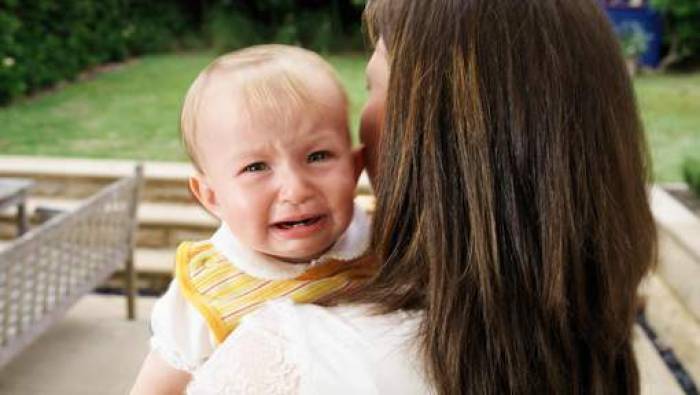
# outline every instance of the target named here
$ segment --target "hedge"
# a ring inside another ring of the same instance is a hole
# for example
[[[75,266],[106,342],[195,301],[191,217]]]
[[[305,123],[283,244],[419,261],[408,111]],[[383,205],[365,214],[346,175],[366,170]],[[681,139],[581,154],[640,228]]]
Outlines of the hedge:
[[[254,1],[232,0],[73,0],[69,1],[43,0],[0,0],[0,105],[9,103],[15,98],[52,85],[60,81],[74,79],[81,71],[106,62],[120,61],[130,56],[179,48],[206,47],[222,52],[264,42],[278,42],[298,45],[324,52],[362,49],[364,45],[361,30],[361,15],[365,0],[258,0]]]
[[[208,8],[203,11],[202,25],[206,36],[214,48],[221,52],[263,42],[275,42],[302,46],[320,52],[333,52],[363,49],[364,45],[361,29],[361,16],[365,0],[269,0],[247,1],[222,1],[210,1]]]
[[[164,0],[146,2],[137,0],[75,0],[58,2],[54,0],[3,0],[3,6],[0,10],[0,104],[6,104],[14,98],[52,85],[59,81],[73,79],[83,70],[102,63],[122,60],[129,56],[149,52],[173,49],[189,27],[186,15],[179,4]]]
[[[663,66],[681,62],[687,59],[700,58],[700,0],[651,0],[650,4],[656,9],[660,11],[664,18],[665,28],[664,38],[669,48],[668,53],[662,63]]]

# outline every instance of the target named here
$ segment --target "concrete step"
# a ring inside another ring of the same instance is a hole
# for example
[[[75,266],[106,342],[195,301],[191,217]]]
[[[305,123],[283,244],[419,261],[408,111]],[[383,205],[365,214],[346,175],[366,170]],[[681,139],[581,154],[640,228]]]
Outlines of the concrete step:
[[[57,197],[76,199],[84,198],[96,192],[105,185],[119,178],[132,174],[134,167],[138,162],[126,160],[114,160],[38,157],[14,156],[0,156],[0,177],[20,177],[31,178],[37,182],[31,194],[38,196]],[[188,190],[187,183],[188,178],[194,171],[191,165],[185,162],[143,162],[145,184],[142,190],[142,201],[165,201],[190,202],[194,201]]]
[[[164,271],[137,271],[136,288],[139,294],[145,297],[156,297],[165,293],[173,278],[173,270]],[[103,283],[97,287],[97,291],[108,294],[123,295],[125,288],[125,274],[123,270],[119,270]]]
[[[142,295],[160,295],[165,292],[173,277],[175,265],[175,248],[161,249],[140,248],[135,251],[134,258],[135,266],[137,273],[137,288]],[[115,290],[120,292],[125,288],[124,271],[117,271],[101,288],[105,290]]]
[[[36,196],[77,199],[84,198],[96,192],[106,184],[118,178],[132,174],[137,161],[121,160],[83,159],[46,157],[6,156],[0,155],[0,177],[20,177],[31,178],[37,182],[31,194]],[[193,203],[194,200],[188,189],[188,179],[195,171],[188,162],[161,162],[149,161],[143,162],[145,183],[142,193],[142,201]],[[368,178],[363,173],[358,186],[358,191],[363,194],[371,193]]]
[[[655,220],[658,226],[659,242],[659,259],[658,273],[696,320],[700,321],[700,268],[700,219],[683,204],[661,188],[657,186],[652,189],[651,204]]]
[[[162,249],[140,248],[135,251],[135,268],[139,273],[170,276],[173,274],[175,261],[175,249]]]

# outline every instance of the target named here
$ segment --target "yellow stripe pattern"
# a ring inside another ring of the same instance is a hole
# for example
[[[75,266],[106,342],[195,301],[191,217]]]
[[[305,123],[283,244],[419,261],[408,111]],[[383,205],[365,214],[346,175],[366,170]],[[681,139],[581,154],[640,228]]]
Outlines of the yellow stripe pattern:
[[[221,254],[208,242],[184,242],[178,247],[176,257],[176,277],[185,298],[195,306],[204,317],[219,344],[237,327],[242,317],[260,307],[264,302],[283,297],[287,297],[298,303],[322,303],[332,297],[356,289],[374,273],[376,268],[374,260],[369,257],[351,262],[332,260],[311,268],[296,278],[285,280],[264,280],[249,275],[238,269]]]

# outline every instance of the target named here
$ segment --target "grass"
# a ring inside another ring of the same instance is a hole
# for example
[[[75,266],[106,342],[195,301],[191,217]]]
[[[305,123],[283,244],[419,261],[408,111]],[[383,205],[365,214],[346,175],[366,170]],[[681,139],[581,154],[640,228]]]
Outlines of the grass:
[[[648,138],[648,143],[651,149],[655,177],[656,181],[679,181],[683,180],[682,171],[682,164],[686,157],[695,157],[700,159],[700,71],[693,74],[648,75],[638,78],[635,82],[638,101]]]
[[[96,76],[17,103],[0,111],[0,154],[140,159],[145,160],[186,160],[185,156],[180,146],[177,125],[181,101],[188,86],[199,71],[215,56],[211,53],[190,53],[186,54],[169,54],[145,57]],[[682,181],[681,164],[686,156],[700,153],[700,73],[682,75],[656,75],[642,76],[635,81],[640,107],[647,131],[654,161],[656,181]],[[352,130],[356,132],[360,112],[366,97],[364,78],[365,55],[336,55],[328,57],[347,87],[351,103]]]
[[[96,76],[14,104],[0,110],[0,153],[4,154],[157,160],[187,160],[181,148],[178,131],[179,111],[183,97],[189,85],[201,69],[213,59],[214,55],[209,53],[175,54],[144,57]],[[365,56],[359,55],[331,56],[329,60],[337,69],[344,83],[349,86],[348,93],[352,106],[352,130],[356,130],[358,116],[365,99],[364,78]]]

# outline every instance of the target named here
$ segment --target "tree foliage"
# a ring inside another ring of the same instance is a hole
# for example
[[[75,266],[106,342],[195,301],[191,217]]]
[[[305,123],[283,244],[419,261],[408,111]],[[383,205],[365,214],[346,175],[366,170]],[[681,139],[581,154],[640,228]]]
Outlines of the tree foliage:
[[[222,51],[234,49],[261,42],[274,42],[298,45],[322,52],[352,50],[361,49],[363,44],[361,32],[361,14],[366,0],[274,0],[242,1],[219,0],[209,2],[203,13],[202,25],[207,36],[215,48]]]
[[[692,57],[700,56],[700,0],[651,0],[651,6],[660,11],[664,17],[666,31],[665,38],[669,47],[669,53],[662,63],[663,67],[686,59]]]
[[[177,5],[165,0],[158,0],[146,2],[135,0],[75,0],[60,2],[53,0],[0,0],[0,104],[7,103],[16,97],[54,84],[60,81],[73,79],[83,70],[106,62],[119,61],[129,56],[149,52],[173,49],[187,27],[187,16]]]
[[[64,80],[71,80],[84,70],[106,62],[119,61],[129,56],[188,47],[213,47],[220,52],[264,42],[277,42],[298,45],[324,52],[362,49],[363,45],[361,30],[361,14],[366,0],[85,0],[57,1],[53,0],[0,0],[0,105],[8,103],[14,98],[47,87]]]

